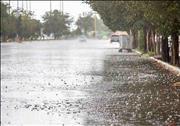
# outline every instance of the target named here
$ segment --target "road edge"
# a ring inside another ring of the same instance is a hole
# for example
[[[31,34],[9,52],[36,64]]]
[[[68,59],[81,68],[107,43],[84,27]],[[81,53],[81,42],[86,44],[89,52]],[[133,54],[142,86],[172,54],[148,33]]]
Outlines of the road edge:
[[[172,72],[178,76],[180,76],[180,68],[177,67],[163,61],[157,59],[153,57],[147,57],[150,59],[154,61],[160,65],[164,68],[171,72]],[[142,55],[142,53],[136,50],[134,50],[135,52],[141,55]]]

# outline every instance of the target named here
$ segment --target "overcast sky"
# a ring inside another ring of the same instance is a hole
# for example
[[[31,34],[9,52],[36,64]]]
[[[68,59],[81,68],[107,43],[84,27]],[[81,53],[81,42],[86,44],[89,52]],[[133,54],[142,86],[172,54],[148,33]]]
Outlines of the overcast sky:
[[[29,10],[29,6],[27,6],[25,5],[30,5],[29,3],[31,3],[31,9],[31,10],[35,12],[34,14],[36,19],[38,19],[42,21],[42,16],[45,12],[50,10],[50,1],[35,1],[35,0],[30,2],[31,1],[26,2],[26,0],[22,1],[22,0],[18,2],[20,8],[24,7],[25,10],[28,7]],[[90,6],[84,3],[81,2],[83,1],[63,1],[64,9],[65,14],[66,12],[70,14],[75,20],[78,18],[79,14],[82,14],[84,12],[88,12],[93,10],[89,7]],[[52,10],[57,9],[59,10],[60,8],[60,1],[52,1],[54,0],[51,1],[52,5]],[[13,9],[17,8],[17,1],[10,1],[10,3]],[[7,0],[6,1],[2,1],[8,3],[9,1]]]

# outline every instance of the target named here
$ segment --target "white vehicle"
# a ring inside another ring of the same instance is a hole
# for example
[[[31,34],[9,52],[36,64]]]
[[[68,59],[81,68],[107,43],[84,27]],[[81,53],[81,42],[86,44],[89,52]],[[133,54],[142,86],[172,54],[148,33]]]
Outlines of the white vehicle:
[[[128,33],[126,32],[120,31],[116,31],[118,32],[113,33],[111,37],[111,42],[114,42],[116,40],[117,43],[118,41],[120,46],[118,47],[120,48],[119,51],[120,52],[124,51],[122,50],[127,50],[128,52],[132,52],[132,36],[128,35]]]
[[[79,38],[79,41],[84,42],[86,42],[86,38],[85,35],[81,35]]]

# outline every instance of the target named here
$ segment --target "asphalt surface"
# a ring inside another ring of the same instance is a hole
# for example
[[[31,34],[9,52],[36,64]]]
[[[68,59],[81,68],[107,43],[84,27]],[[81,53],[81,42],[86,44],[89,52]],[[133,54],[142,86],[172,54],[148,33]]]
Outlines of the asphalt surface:
[[[176,76],[164,69],[154,62],[133,52],[131,53],[124,52],[120,53],[118,51],[118,44],[112,44],[105,40],[89,40],[86,42],[80,42],[77,40],[59,40],[55,41],[46,41],[15,43],[1,43],[1,125],[60,125],[64,126],[69,125],[103,125],[138,126],[161,126],[173,124],[180,125],[180,92],[178,89],[174,89],[171,85],[176,82],[180,82],[180,77]]]

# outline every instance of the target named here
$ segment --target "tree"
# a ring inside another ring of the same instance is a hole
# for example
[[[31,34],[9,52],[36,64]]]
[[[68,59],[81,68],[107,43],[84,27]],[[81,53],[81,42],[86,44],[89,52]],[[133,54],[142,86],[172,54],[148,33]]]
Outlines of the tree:
[[[89,13],[83,16],[79,16],[78,20],[76,21],[77,29],[78,30],[82,31],[80,32],[86,34],[87,36],[88,32],[92,32],[92,31],[100,34],[101,33],[106,33],[106,34],[110,32],[110,29],[105,25],[104,24],[103,20],[98,18],[95,14],[94,16],[93,13]]]
[[[93,18],[91,13],[89,14],[88,14],[85,16],[79,16],[78,21],[77,19],[76,24],[78,28],[78,30],[79,28],[81,32],[87,35],[88,32],[93,31],[94,31],[94,18]]]
[[[178,50],[179,45],[178,38],[180,26],[180,2],[178,1],[166,1],[162,3],[161,1],[150,1],[146,9],[144,9],[146,14],[146,18],[156,27],[156,31],[161,34],[163,39],[162,44],[162,59],[165,61],[170,61],[169,54],[168,40],[167,38],[170,34],[173,40],[172,43],[171,51],[172,49],[171,63],[178,66],[179,64],[179,48]]]
[[[23,38],[26,39],[32,38],[36,38],[40,35],[41,23],[40,21],[32,18],[33,17],[33,13],[29,11],[21,10],[12,10],[11,14],[10,12],[9,14],[8,11],[10,7],[8,4],[5,4],[1,2],[1,17],[2,21],[1,28],[1,36],[3,39],[3,41],[7,41],[7,39],[13,39],[18,35],[20,40],[21,39]],[[20,15],[17,15],[18,14]]]
[[[42,26],[40,21],[32,18],[33,14],[33,13],[26,11],[22,11],[21,14],[21,31],[23,32],[22,35],[23,38],[30,38],[28,39],[37,38],[39,35],[40,37],[40,30]]]
[[[1,2],[1,11],[0,9],[1,13],[1,27],[0,25],[1,33],[2,41],[6,41],[9,37],[15,37],[16,35],[16,29],[17,31],[16,26],[16,19],[14,15],[13,14],[9,14],[8,11],[10,7],[8,4],[3,4],[5,3]]]
[[[71,36],[74,37],[76,37],[82,34],[82,33],[79,27],[76,28],[76,29],[71,32]]]
[[[91,6],[93,10],[97,11],[101,16],[106,25],[113,31],[118,30],[124,30],[128,31],[130,30],[135,33],[138,30],[143,29],[144,43],[143,42],[144,48],[144,52],[153,51],[155,50],[155,33],[161,35],[162,37],[162,59],[167,62],[169,62],[169,55],[168,40],[167,38],[170,34],[172,37],[172,56],[171,61],[172,59],[172,64],[177,65],[179,64],[179,53],[178,46],[179,48],[178,42],[178,38],[180,26],[180,2],[178,1],[162,1],[164,2],[158,1],[106,1],[108,2],[89,0],[91,1],[85,1]],[[138,35],[134,34],[134,39],[136,35],[137,36]]]
[[[44,30],[44,32],[49,35],[52,33],[54,34],[55,38],[56,39],[63,36],[64,35],[68,35],[70,32],[70,25],[72,22],[73,21],[68,14],[64,14],[61,12],[57,10],[52,11],[54,12],[46,12],[44,16],[43,15],[44,22],[44,26],[43,24]]]
[[[137,47],[137,42],[136,44],[137,36],[137,31],[133,25],[136,24],[137,25],[139,23],[136,23],[138,20],[142,20],[143,21],[142,17],[142,13],[138,8],[137,10],[137,6],[139,6],[139,3],[134,1],[109,1],[105,2],[101,1],[89,1],[86,3],[90,4],[90,5],[93,9],[99,13],[105,24],[106,25],[113,31],[119,30],[126,31],[130,32],[130,29],[133,33],[134,38],[133,45]],[[143,28],[144,24],[144,22],[142,26]]]

